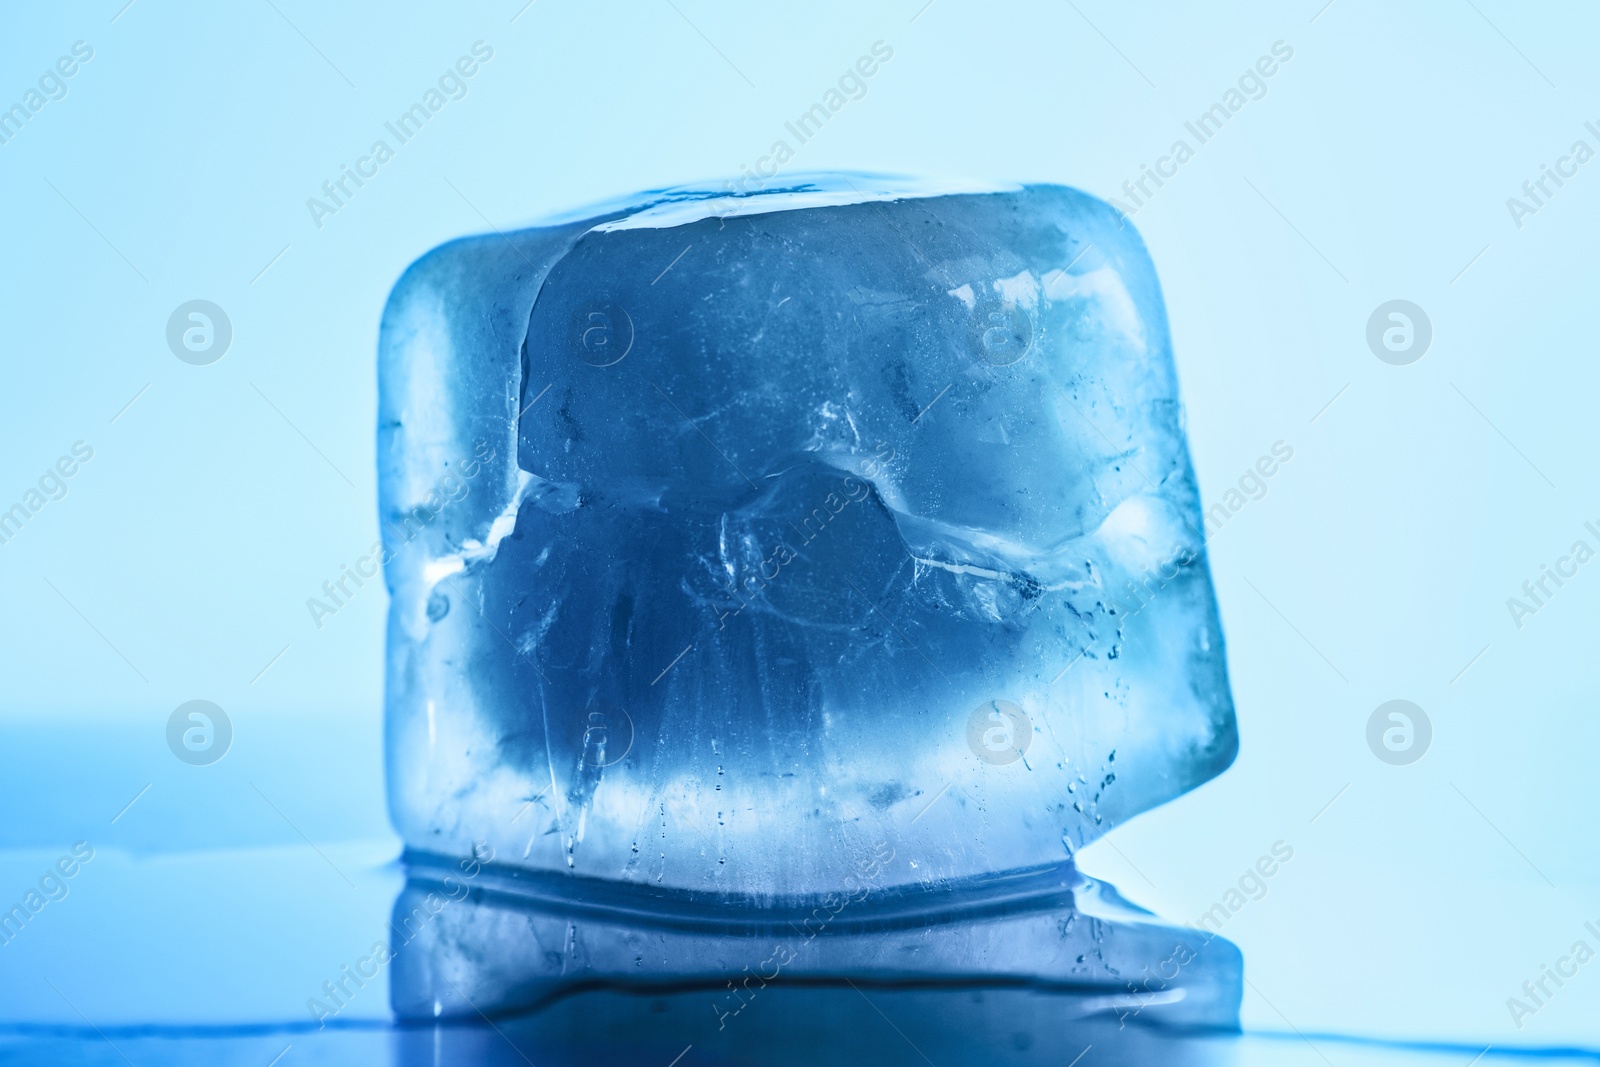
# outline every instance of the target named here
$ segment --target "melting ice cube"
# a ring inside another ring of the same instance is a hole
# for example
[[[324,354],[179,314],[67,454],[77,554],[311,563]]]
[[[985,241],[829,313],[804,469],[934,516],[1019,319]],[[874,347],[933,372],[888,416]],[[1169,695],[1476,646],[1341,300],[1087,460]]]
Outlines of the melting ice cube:
[[[1234,719],[1162,302],[1153,266],[1130,223],[1101,201],[1061,186],[943,189],[850,176],[740,198],[680,190],[519,233],[456,240],[422,257],[397,284],[383,318],[381,353],[381,504],[391,605],[387,686],[389,787],[392,816],[411,849],[466,857],[478,843],[513,865],[734,898],[804,897],[861,884],[863,858],[893,850],[875,885],[937,889],[985,875],[1058,864],[1109,827],[1218,775],[1237,750]]]

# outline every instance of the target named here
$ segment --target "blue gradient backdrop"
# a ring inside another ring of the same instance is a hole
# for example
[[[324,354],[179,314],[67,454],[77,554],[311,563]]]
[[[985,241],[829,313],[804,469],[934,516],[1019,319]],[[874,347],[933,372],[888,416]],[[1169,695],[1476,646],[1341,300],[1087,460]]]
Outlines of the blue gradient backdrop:
[[[1182,138],[1197,150],[1134,214],[1165,285],[1195,464],[1209,506],[1280,440],[1295,456],[1210,542],[1244,744],[1228,774],[1087,850],[1084,864],[1163,916],[1197,919],[1280,839],[1295,856],[1223,930],[1245,950],[1247,1026],[1515,1044],[1600,1043],[1600,963],[1517,1029],[1504,1002],[1600,919],[1595,651],[1600,563],[1588,564],[1519,629],[1505,602],[1599,521],[1594,314],[1600,161],[1585,164],[1518,226],[1506,202],[1580,140],[1600,151],[1594,8],[1485,1],[1206,4],[823,2],[781,11],[700,1],[578,4],[559,0],[417,5],[377,13],[291,0],[223,5],[106,2],[11,7],[0,18],[0,107],[18,101],[81,40],[94,54],[1,148],[0,507],[10,506],[79,440],[94,454],[0,551],[0,848],[51,855],[151,782],[140,824],[107,828],[108,847],[136,856],[228,847],[387,842],[379,760],[385,592],[374,582],[318,629],[304,601],[375,540],[375,333],[386,292],[407,264],[435,244],[653,186],[738,175],[878,40],[894,55],[789,165],[1063,183],[1112,197]],[[465,88],[320,227],[305,204],[479,40],[494,51]],[[171,759],[161,734],[171,709],[192,697],[217,701],[235,720],[234,752],[203,776]],[[163,336],[172,309],[198,297],[223,306],[235,332],[225,359],[201,368],[174,359]],[[1372,309],[1395,297],[1415,301],[1433,322],[1431,349],[1410,367],[1381,363],[1364,341]],[[1366,748],[1367,716],[1394,697],[1422,705],[1435,733],[1421,762],[1392,768]],[[1294,53],[1205,145],[1184,130],[1278,42]]]

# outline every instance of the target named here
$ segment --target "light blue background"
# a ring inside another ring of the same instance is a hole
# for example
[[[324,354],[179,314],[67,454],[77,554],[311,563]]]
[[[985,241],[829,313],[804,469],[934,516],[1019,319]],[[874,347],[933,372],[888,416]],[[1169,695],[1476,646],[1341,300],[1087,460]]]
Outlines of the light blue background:
[[[1501,0],[1268,4],[828,2],[782,11],[693,0],[582,5],[556,0],[430,5],[377,13],[288,0],[219,5],[111,2],[9,9],[0,38],[0,106],[9,105],[80,38],[95,56],[0,152],[5,253],[0,259],[0,506],[8,506],[80,438],[96,455],[0,553],[2,844],[54,854],[151,782],[143,824],[106,827],[107,848],[139,851],[384,839],[378,758],[385,593],[374,583],[318,630],[304,602],[375,540],[374,355],[381,303],[404,266],[437,243],[650,187],[737,174],[879,39],[895,54],[791,165],[1068,184],[1113,197],[1280,39],[1295,55],[1136,217],[1165,285],[1195,464],[1209,505],[1280,439],[1295,456],[1210,543],[1244,745],[1227,775],[1089,849],[1084,864],[1169,918],[1196,919],[1280,838],[1296,856],[1224,930],[1248,959],[1247,1026],[1520,1044],[1600,1043],[1600,962],[1517,1030],[1504,1003],[1600,918],[1595,649],[1600,563],[1592,563],[1519,630],[1504,602],[1600,519],[1593,314],[1600,162],[1590,163],[1519,230],[1505,202],[1600,120],[1593,52],[1600,16],[1580,4],[1528,8]],[[304,204],[479,39],[495,58],[337,214],[315,227]],[[171,760],[161,736],[168,713],[195,696],[219,702],[236,720],[235,752],[202,775]],[[1365,747],[1365,722],[1378,703],[1401,696],[1425,707],[1435,728],[1432,750],[1411,767],[1384,766]],[[233,348],[212,367],[181,364],[163,341],[168,313],[197,296],[228,310]],[[1427,309],[1435,339],[1415,366],[1389,367],[1365,347],[1368,314],[1397,296]],[[112,766],[84,761],[91,738],[127,754]]]

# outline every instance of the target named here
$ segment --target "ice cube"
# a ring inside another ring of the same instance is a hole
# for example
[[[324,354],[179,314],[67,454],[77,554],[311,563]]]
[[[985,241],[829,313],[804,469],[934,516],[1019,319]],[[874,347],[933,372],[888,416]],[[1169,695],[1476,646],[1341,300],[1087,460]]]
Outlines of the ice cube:
[[[990,874],[1058,864],[1110,827],[1221,773],[1238,743],[1162,302],[1153,266],[1130,222],[1101,201],[1064,187],[952,188],[849,175],[743,197],[677,190],[541,228],[451,242],[421,258],[397,284],[384,315],[380,359],[380,491],[391,605],[387,686],[389,806],[409,848],[462,857],[485,845],[507,864],[735,898],[807,897],[849,885],[852,858],[890,841],[896,857],[880,884],[938,889]]]

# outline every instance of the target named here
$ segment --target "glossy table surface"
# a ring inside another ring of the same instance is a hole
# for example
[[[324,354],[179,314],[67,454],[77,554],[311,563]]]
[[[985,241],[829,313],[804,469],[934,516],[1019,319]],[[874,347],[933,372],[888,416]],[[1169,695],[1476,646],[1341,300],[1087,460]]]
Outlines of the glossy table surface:
[[[754,1063],[1069,1064],[1468,1064],[1474,1061],[1600,1062],[1600,1040],[1585,1040],[1584,1006],[1600,991],[1600,977],[1572,980],[1552,1007],[1579,1013],[1564,1032],[1556,1010],[1542,1012],[1519,1050],[1480,1032],[1514,987],[1484,1005],[1459,971],[1405,955],[1404,943],[1370,962],[1374,976],[1397,967],[1415,975],[1419,1000],[1386,1014],[1363,990],[1288,947],[1242,937],[1246,1005],[1243,1034],[1164,1031],[1160,1005],[1132,1012],[1091,991],[1059,985],[889,981],[868,962],[854,981],[814,980],[800,968],[735,1000],[693,976],[625,989],[561,977],[570,942],[606,939],[584,920],[529,914],[526,935],[552,947],[549,959],[526,957],[538,984],[500,990],[470,956],[422,943],[384,961],[373,946],[393,939],[396,903],[408,889],[399,842],[384,827],[374,733],[311,718],[243,724],[251,740],[214,767],[192,768],[171,758],[156,732],[134,726],[68,730],[45,723],[7,729],[0,757],[0,807],[12,819],[0,855],[0,905],[37,908],[5,928],[0,960],[0,1063],[279,1064],[629,1063],[671,1065]],[[472,900],[439,920],[462,943],[493,947],[508,916]],[[1286,977],[1320,992],[1320,1016],[1272,1014]],[[1459,910],[1462,938],[1485,926],[1484,896],[1465,893],[1436,905]],[[437,990],[438,1020],[420,1018],[418,990]],[[1507,914],[1494,921],[1560,924],[1564,918]],[[471,932],[479,911],[503,925]],[[329,983],[343,983],[338,1001],[329,1000]]]

